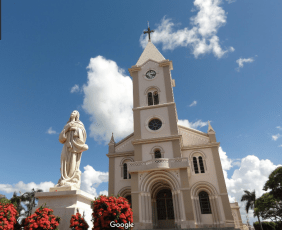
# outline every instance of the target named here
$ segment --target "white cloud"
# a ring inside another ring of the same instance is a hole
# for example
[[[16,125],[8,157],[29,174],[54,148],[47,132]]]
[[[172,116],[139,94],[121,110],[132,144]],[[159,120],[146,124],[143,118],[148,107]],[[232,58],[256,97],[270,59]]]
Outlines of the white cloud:
[[[234,202],[236,198],[241,209],[240,210],[243,222],[246,218],[245,203],[241,202],[241,198],[244,193],[243,191],[247,190],[251,191],[256,190],[256,196],[259,197],[266,191],[261,190],[268,179],[269,174],[280,165],[275,165],[269,160],[261,160],[257,157],[253,155],[249,155],[241,160],[240,164],[234,163],[235,159],[229,159],[226,153],[220,146],[219,151],[222,166],[227,188],[230,202]],[[232,176],[228,178],[227,171],[231,169],[235,165],[239,166],[239,169],[235,169]],[[251,222],[256,221],[256,219],[252,217],[254,212],[250,209],[249,215]]]
[[[197,121],[193,123],[194,122],[189,122],[189,120],[185,119],[183,120],[178,120],[178,124],[184,126],[185,126],[189,128],[195,129],[203,127],[208,125],[208,122],[204,122],[200,120]]]
[[[57,132],[56,131],[51,128],[53,127],[50,127],[47,131],[46,133],[51,134],[56,134]]]
[[[96,171],[92,166],[88,165],[84,167],[84,171],[81,176],[81,190],[85,191],[86,192],[95,196],[97,196],[97,190],[96,190],[100,184],[104,182],[108,182],[108,172],[104,172]],[[35,190],[37,189],[41,189],[45,192],[49,192],[49,188],[53,187],[56,185],[52,182],[42,182],[39,184],[32,182],[25,184],[25,183],[21,181],[16,184],[0,184],[0,191],[2,191],[6,193],[12,193],[16,191],[18,194],[20,190],[22,192],[20,193],[29,192],[34,188]],[[100,191],[99,195],[100,194],[102,194],[107,195],[108,191],[104,190],[105,191]]]
[[[92,166],[88,165],[84,167],[84,172],[82,173],[81,180],[81,190],[82,190],[97,197],[97,188],[100,184],[104,182],[108,182],[108,172],[104,172],[96,171]],[[99,193],[103,192],[104,195],[106,191],[102,191]]]
[[[91,116],[90,135],[97,141],[104,141],[108,144],[112,131],[116,140],[124,137],[133,132],[133,115],[132,111],[133,99],[133,90],[132,81],[129,76],[126,76],[123,69],[119,68],[115,61],[108,60],[101,56],[94,57],[96,58],[91,58],[88,67],[88,80],[87,84],[83,86],[84,97],[83,108]]]
[[[197,101],[193,101],[189,106],[189,107],[196,106],[197,105]]]
[[[222,49],[220,43],[218,36],[216,35],[220,27],[224,26],[226,23],[226,14],[224,10],[220,7],[222,0],[195,0],[194,5],[198,12],[196,16],[190,18],[191,23],[193,27],[190,29],[186,28],[175,31],[173,30],[174,24],[170,19],[164,17],[161,21],[160,25],[155,29],[151,39],[154,44],[162,43],[164,50],[168,49],[172,50],[180,46],[192,48],[192,52],[196,58],[201,55],[209,53],[213,53],[217,58],[221,58],[225,53],[229,52],[233,52],[235,50],[232,46],[228,49]],[[140,43],[143,48],[147,45],[147,35],[142,34],[140,38]]]
[[[282,145],[280,145],[277,147],[282,147]]]
[[[99,195],[104,195],[108,196],[108,191],[106,190],[102,191],[100,191]]]
[[[282,127],[280,126],[275,127],[280,130],[282,130]]]
[[[276,141],[280,136],[281,138],[281,135],[279,133],[275,135],[272,135],[272,140]]]
[[[21,181],[16,184],[0,184],[0,191],[2,191],[6,193],[10,193],[17,192],[17,194],[20,190],[23,194],[25,192],[29,192],[34,188],[35,190],[40,189],[41,189],[45,192],[48,192],[50,187],[54,187],[54,183],[50,182],[52,181],[46,182],[42,182],[39,184],[35,184],[37,183],[32,182],[25,184],[25,183]]]
[[[80,89],[79,85],[76,84],[72,87],[70,92],[72,93],[76,93],[80,91]]]
[[[238,71],[241,69],[239,68],[243,68],[245,62],[246,63],[250,63],[254,62],[254,58],[240,58],[237,60],[236,61],[238,64],[237,72]]]

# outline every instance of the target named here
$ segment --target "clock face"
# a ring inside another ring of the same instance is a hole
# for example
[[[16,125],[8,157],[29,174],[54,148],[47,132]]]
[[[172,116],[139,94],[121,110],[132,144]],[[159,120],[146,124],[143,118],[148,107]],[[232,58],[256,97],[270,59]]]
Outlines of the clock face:
[[[146,77],[149,79],[153,79],[156,75],[156,72],[154,70],[150,70],[146,73]]]

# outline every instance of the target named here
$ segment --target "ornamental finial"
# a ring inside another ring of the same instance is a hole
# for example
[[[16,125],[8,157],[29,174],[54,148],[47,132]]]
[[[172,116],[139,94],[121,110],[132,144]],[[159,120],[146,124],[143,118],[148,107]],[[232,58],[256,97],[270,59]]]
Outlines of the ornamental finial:
[[[143,32],[144,34],[148,33],[149,39],[148,41],[151,41],[150,37],[150,33],[153,33],[154,31],[155,30],[150,30],[149,23],[149,21],[147,21],[148,25],[148,30]]]

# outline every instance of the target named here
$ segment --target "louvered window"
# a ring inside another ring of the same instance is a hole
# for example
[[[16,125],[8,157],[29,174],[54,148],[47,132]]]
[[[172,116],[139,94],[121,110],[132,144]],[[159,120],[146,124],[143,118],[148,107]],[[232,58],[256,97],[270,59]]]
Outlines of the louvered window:
[[[159,104],[159,100],[158,93],[156,90],[154,93],[154,105],[155,105]]]
[[[203,161],[201,156],[198,158],[199,160],[200,169],[201,173],[205,173]]]
[[[153,105],[153,99],[152,94],[150,91],[148,94],[148,103],[149,107],[151,105]]]
[[[193,157],[193,162],[195,173],[199,173],[198,167],[197,158],[195,157]]]

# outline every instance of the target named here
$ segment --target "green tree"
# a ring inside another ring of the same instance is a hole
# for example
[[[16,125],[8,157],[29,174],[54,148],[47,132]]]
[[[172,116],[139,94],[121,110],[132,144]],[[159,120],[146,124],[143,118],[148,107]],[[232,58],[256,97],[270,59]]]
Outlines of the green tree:
[[[264,219],[271,219],[271,220],[276,222],[278,221],[282,221],[282,201],[275,199],[273,195],[269,193],[266,193],[256,200],[255,205],[255,213],[260,213],[261,217]]]
[[[244,193],[241,199],[241,201],[247,201],[246,204],[245,209],[248,214],[249,209],[255,209],[255,205],[256,197],[255,190],[252,192],[247,191],[249,190],[244,190]],[[261,230],[263,230],[260,220],[259,215],[260,217],[259,212],[255,212],[253,215],[258,217],[258,219],[260,226]]]
[[[38,192],[43,192],[43,190],[39,189],[36,190],[34,189],[33,188],[31,192],[27,192],[22,195],[21,198],[22,200],[25,204],[27,208],[27,211],[25,212],[26,216],[30,216],[32,211],[32,208],[36,206],[36,201],[39,199],[35,198],[35,193]]]
[[[11,199],[10,198],[11,204],[12,202],[15,206],[19,214],[19,216],[23,215],[21,214],[23,210],[24,211],[25,210],[21,203],[22,199],[21,194],[19,197],[15,191],[14,193]]]
[[[268,182],[267,180],[263,189],[263,190],[268,191],[266,190],[270,189],[272,190],[268,193],[272,194],[275,199],[278,200],[282,201],[282,166],[278,166],[269,176]]]

